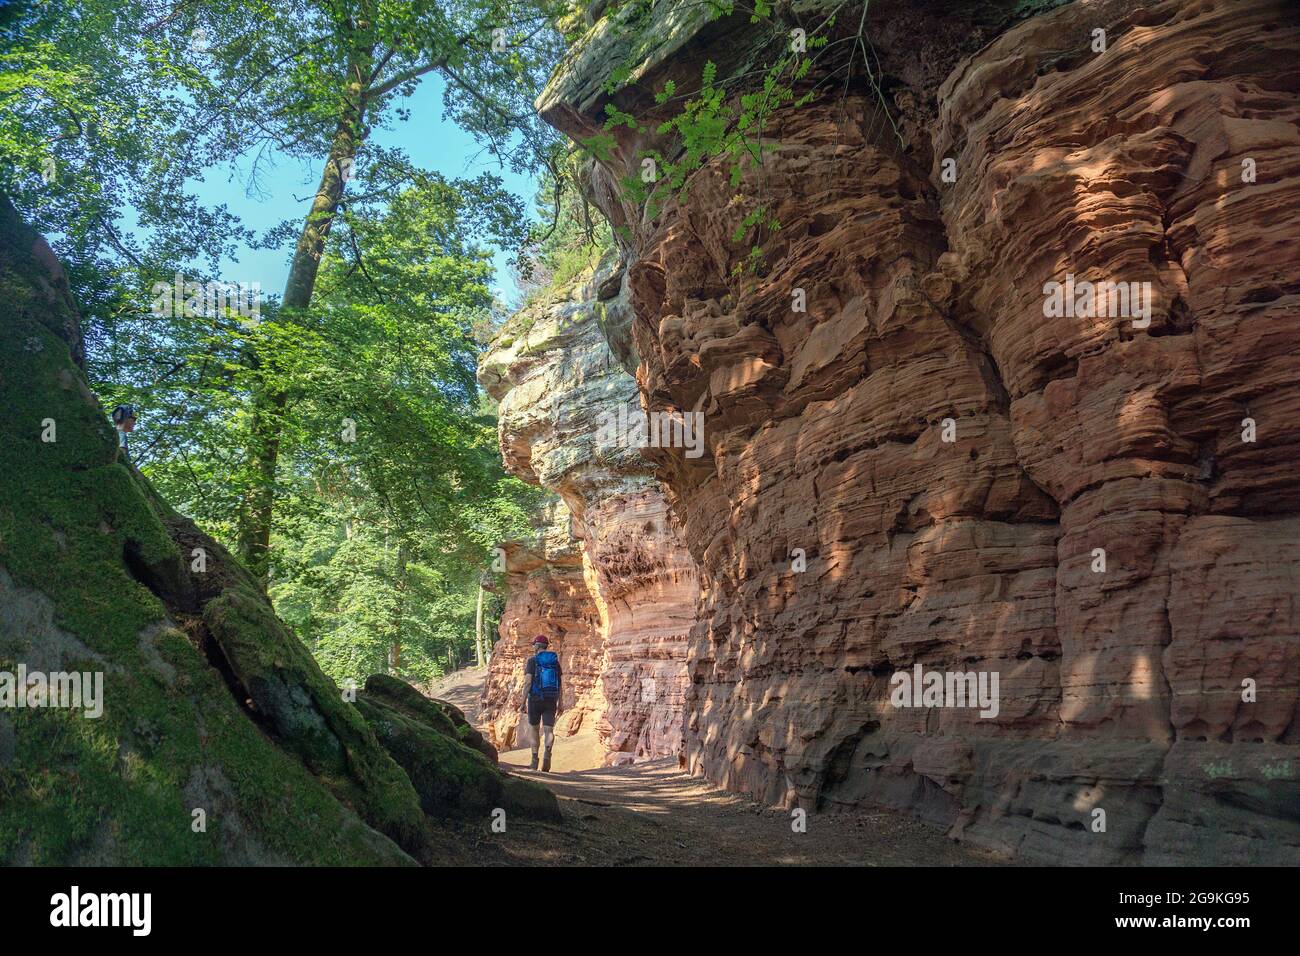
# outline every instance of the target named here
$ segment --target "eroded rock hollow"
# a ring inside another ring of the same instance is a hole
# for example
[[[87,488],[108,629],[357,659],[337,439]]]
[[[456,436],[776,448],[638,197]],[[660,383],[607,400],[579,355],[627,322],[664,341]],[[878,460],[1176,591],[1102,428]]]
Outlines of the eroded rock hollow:
[[[609,382],[594,372],[600,344],[572,331],[497,350],[483,379],[502,401],[503,445],[511,469],[559,491],[569,505],[589,587],[609,659],[635,647],[624,669],[601,666],[612,750],[671,751],[681,696],[684,759],[692,771],[770,802],[814,808],[875,803],[907,809],[975,842],[1037,860],[1256,863],[1300,860],[1297,687],[1300,683],[1300,389],[1295,320],[1300,299],[1300,148],[1296,17],[1283,2],[879,3],[825,30],[831,42],[799,86],[821,94],[767,120],[764,158],[733,186],[728,157],[711,159],[657,209],[637,202],[619,182],[640,172],[647,149],[680,156],[657,126],[675,107],[652,98],[671,79],[682,94],[698,88],[706,61],[723,77],[742,77],[784,35],[741,15],[712,21],[698,4],[661,0],[646,17],[628,5],[606,15],[574,50],[537,104],[545,119],[578,141],[613,136],[587,188],[620,236],[629,356],[648,409],[704,412],[706,453],[694,460],[678,449],[647,449],[689,554],[644,544],[638,526],[662,515],[661,492],[644,471],[595,461],[582,415]],[[997,715],[966,707],[897,707],[894,675],[922,670],[999,675]],[[673,699],[655,709],[623,706],[653,644]],[[1075,282],[1134,284],[1132,300],[1107,310],[1074,301]],[[807,2],[786,16],[813,32],[830,6]],[[641,124],[603,129],[610,101]],[[764,203],[780,231],[744,218]],[[1068,290],[1071,308],[1049,303],[1052,282]],[[612,96],[604,84],[620,65],[628,78]]]

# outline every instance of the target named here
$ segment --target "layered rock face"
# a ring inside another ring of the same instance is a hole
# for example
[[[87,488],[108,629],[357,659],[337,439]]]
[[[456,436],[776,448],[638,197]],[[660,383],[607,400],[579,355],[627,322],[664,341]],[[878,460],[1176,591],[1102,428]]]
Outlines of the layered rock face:
[[[528,542],[507,542],[504,546],[506,604],[500,621],[499,638],[493,648],[482,700],[481,722],[494,745],[501,750],[529,745],[526,726],[521,728],[525,689],[523,667],[533,650],[531,643],[538,634],[545,634],[558,654],[564,678],[562,685],[562,713],[557,722],[557,733],[571,736],[593,726],[605,708],[599,678],[605,653],[595,607],[585,583],[581,550],[570,531],[571,517],[563,503],[555,500],[540,518],[537,538]]]
[[[618,276],[607,271],[567,295],[540,301],[514,317],[481,363],[479,379],[498,402],[502,453],[509,471],[558,494],[560,499],[546,548],[507,548],[507,603],[485,693],[488,723],[500,745],[510,745],[523,701],[522,667],[536,633],[546,634],[561,657],[566,712],[557,723],[560,733],[576,733],[593,722],[611,762],[674,755],[681,751],[687,634],[695,618],[698,587],[694,564],[672,524],[664,495],[639,449],[619,440],[618,423],[641,413],[635,383],[608,346],[601,325],[619,316]]]
[[[643,120],[641,129],[618,128],[591,196],[623,232],[640,389],[650,408],[704,411],[707,453],[697,461],[672,448],[652,451],[702,578],[702,620],[691,633],[685,743],[690,769],[722,784],[785,805],[890,804],[952,827],[952,834],[1040,861],[1290,863],[1299,861],[1300,544],[1300,385],[1294,316],[1300,303],[1300,141],[1295,12],[1275,0],[1172,3],[873,3],[862,24],[873,51],[871,75],[845,58],[867,44],[832,43],[806,78],[835,90],[768,123],[764,163],[732,186],[728,161],[712,160],[690,179],[690,192],[648,212],[611,184],[640,169],[643,149],[674,156],[652,97],[668,78],[693,91],[707,59],[736,74],[760,62],[765,34],[736,20],[711,24],[686,3],[659,2],[648,24],[613,13],[588,34],[538,103],[544,117],[577,139],[601,134],[608,74],[630,56],[635,68],[613,102]],[[998,678],[995,707],[904,705],[900,677],[920,670]],[[781,224],[776,233],[743,220],[761,202]],[[1081,291],[1102,281],[1127,285],[1103,290],[1100,309]],[[814,4],[799,7],[809,33],[819,21]]]

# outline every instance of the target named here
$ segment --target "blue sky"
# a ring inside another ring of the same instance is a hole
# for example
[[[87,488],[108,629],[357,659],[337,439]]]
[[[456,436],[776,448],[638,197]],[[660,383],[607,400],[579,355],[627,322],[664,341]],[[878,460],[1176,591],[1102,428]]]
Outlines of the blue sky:
[[[405,122],[394,118],[387,128],[376,128],[370,138],[376,145],[404,150],[416,166],[439,172],[450,178],[475,176],[488,171],[501,177],[506,188],[522,198],[531,212],[536,187],[532,179],[503,168],[468,134],[442,115],[443,80],[435,75],[425,76],[413,95],[393,105],[409,109],[411,118]],[[322,170],[324,157],[309,164],[294,158],[276,156],[274,166],[263,163],[259,176],[260,194],[246,195],[245,185],[253,157],[239,156],[226,166],[207,169],[204,180],[191,184],[192,193],[207,206],[223,204],[257,235],[285,220],[303,221]],[[292,248],[277,249],[241,249],[237,261],[226,259],[220,263],[220,275],[228,281],[259,284],[264,294],[279,295],[283,289]],[[517,306],[518,291],[505,265],[510,252],[496,249],[493,260],[497,272],[493,290],[511,307]]]

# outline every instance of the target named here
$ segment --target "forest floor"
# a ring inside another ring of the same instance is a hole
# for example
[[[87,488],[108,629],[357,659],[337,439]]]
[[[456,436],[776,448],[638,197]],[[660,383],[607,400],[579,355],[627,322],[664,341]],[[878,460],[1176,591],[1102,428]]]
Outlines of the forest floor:
[[[565,820],[561,825],[508,819],[505,833],[492,833],[489,825],[457,824],[448,834],[448,862],[453,864],[671,866],[723,865],[946,866],[1002,864],[997,856],[950,842],[940,829],[893,811],[833,811],[807,815],[805,832],[794,832],[791,813],[762,806],[741,795],[721,790],[683,772],[671,758],[618,767],[604,767],[594,733],[556,739],[552,773],[527,771],[528,750],[508,751],[500,755],[501,768],[544,784],[558,796]],[[459,707],[476,721],[484,669],[458,671],[427,690]]]

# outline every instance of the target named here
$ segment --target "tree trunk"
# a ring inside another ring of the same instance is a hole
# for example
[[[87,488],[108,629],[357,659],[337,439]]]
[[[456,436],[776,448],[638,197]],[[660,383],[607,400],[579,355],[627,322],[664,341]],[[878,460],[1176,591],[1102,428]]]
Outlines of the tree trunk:
[[[484,597],[484,590],[480,584],[477,597],[475,642],[476,656],[476,663],[479,668],[484,667],[484,648],[483,625]]]
[[[397,599],[394,626],[394,633],[391,644],[389,665],[391,675],[400,677],[401,655],[401,642],[403,634],[403,625],[406,596],[407,570],[407,550],[405,542],[400,542],[398,547],[396,580],[397,586]]]
[[[281,310],[286,314],[310,308],[322,254],[345,189],[345,177],[364,138],[365,79],[369,74],[372,55],[368,50],[349,68],[342,113],[312,206],[303,226],[286,283]],[[272,386],[254,392],[250,443],[246,453],[253,479],[241,502],[237,546],[239,555],[247,567],[264,582],[268,572],[270,538],[274,514],[276,475],[284,416],[290,397],[280,388]]]

